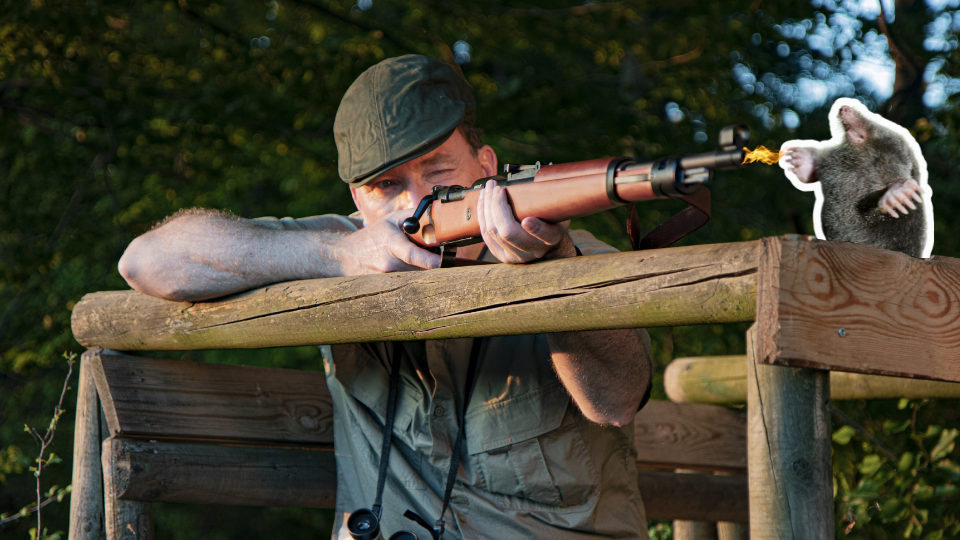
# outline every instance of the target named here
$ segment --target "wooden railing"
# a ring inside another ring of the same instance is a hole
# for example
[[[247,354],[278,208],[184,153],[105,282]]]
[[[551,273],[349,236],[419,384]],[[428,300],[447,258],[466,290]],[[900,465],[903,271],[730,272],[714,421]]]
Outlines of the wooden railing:
[[[128,291],[89,294],[74,308],[73,327],[75,338],[86,347],[129,351],[246,348],[414,339],[437,339],[584,330],[756,321],[748,333],[744,380],[748,419],[747,432],[751,538],[832,538],[834,525],[830,448],[830,370],[960,382],[960,261],[941,257],[919,260],[897,253],[850,244],[813,241],[794,236],[730,244],[696,246],[551,261],[521,266],[503,265],[282,283],[209,303],[168,303]]]

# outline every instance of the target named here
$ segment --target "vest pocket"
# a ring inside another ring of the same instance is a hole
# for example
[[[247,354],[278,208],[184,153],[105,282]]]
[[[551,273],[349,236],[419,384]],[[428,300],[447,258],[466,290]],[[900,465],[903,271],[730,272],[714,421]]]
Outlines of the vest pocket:
[[[581,509],[597,499],[599,479],[574,418],[578,411],[558,382],[506,402],[486,406],[485,411],[471,414],[466,421],[468,452],[480,474],[481,488],[494,495],[498,505],[507,508],[532,510],[549,509],[553,511]]]

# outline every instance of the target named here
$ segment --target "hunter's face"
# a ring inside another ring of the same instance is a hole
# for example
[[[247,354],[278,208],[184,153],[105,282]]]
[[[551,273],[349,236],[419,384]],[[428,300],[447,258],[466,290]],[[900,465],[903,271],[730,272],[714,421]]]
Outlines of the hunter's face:
[[[380,175],[371,183],[351,190],[353,199],[364,220],[365,224],[369,224],[395,211],[416,208],[422,198],[430,193],[433,187],[452,185],[470,186],[475,180],[496,174],[497,158],[492,148],[485,145],[474,154],[471,147],[458,129],[447,141],[434,151],[396,167]]]

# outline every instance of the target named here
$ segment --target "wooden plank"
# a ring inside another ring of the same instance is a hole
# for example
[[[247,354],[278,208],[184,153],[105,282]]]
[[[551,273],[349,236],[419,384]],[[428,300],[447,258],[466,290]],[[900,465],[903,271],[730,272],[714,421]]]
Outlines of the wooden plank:
[[[243,505],[279,507],[335,508],[337,480],[333,448],[279,448],[113,440],[111,450],[114,456],[114,480],[119,498],[134,501]]]
[[[960,260],[940,257],[921,260],[900,253],[842,242],[804,241],[797,237],[764,238],[758,281],[758,361],[762,363],[960,382]]]
[[[677,469],[676,468],[711,471],[721,470],[745,473],[747,463],[746,448],[746,418],[744,413],[713,405],[683,404],[660,401],[651,401],[636,415],[634,423],[635,441],[640,467]]]
[[[748,365],[748,463],[750,516],[750,537],[754,539],[813,540],[833,537],[835,527],[832,482],[830,402],[828,373],[824,371],[766,365],[755,361],[756,327],[751,327],[747,334]]]
[[[331,508],[335,507],[336,489],[335,457],[331,449],[307,448],[295,449],[111,440],[111,450],[114,461],[113,480],[120,498],[133,501]],[[648,471],[638,471],[638,482],[649,519],[686,519],[747,522],[747,481],[744,475],[724,476]]]
[[[673,402],[724,404],[744,403],[746,399],[747,369],[745,354],[730,356],[679,358],[671,362],[665,370],[664,385],[668,396]],[[830,372],[830,391],[832,400],[908,399],[960,399],[960,383],[842,372]]]
[[[745,523],[749,521],[748,489],[747,478],[742,475],[722,476],[702,474],[694,474],[641,470],[638,474],[638,483],[648,519],[667,520],[679,519],[683,520],[715,522],[719,521]]]
[[[391,340],[437,339],[566,331],[751,321],[756,307],[755,280],[759,242],[728,243],[564,259],[525,265],[492,265],[281,283],[208,303],[170,303],[126,290],[88,294],[74,308],[72,322],[74,337],[86,346],[126,350],[163,350],[251,348]]]
[[[100,422],[99,403],[96,386],[90,364],[92,352],[88,351],[83,354],[80,361],[78,392],[74,438],[72,481],[72,490],[70,504],[69,540],[101,540],[104,536],[104,509],[102,475],[100,453],[101,442],[99,426]]]
[[[193,439],[258,442],[266,444],[331,444],[333,440],[333,411],[324,373],[191,362],[129,356],[117,353],[94,354],[90,357],[102,391],[105,414],[113,436],[141,439]],[[650,401],[635,417],[635,440],[640,458],[639,466],[670,469],[727,470],[742,473],[746,465],[746,422],[743,413],[717,406]]]
[[[106,540],[154,540],[154,529],[152,515],[152,504],[148,502],[128,501],[119,499],[118,487],[116,483],[114,452],[112,452],[112,439],[108,438],[103,443],[101,456],[103,473]]]
[[[92,354],[91,358],[106,417],[113,435],[125,438],[158,439],[198,439],[244,441],[265,441],[294,444],[330,444],[333,440],[333,411],[324,373],[268,368],[214,364],[136,357],[118,354]]]

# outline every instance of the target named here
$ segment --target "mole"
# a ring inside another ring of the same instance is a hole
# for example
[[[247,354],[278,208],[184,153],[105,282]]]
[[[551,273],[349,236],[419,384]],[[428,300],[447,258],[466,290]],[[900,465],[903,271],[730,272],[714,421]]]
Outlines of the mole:
[[[932,192],[927,183],[927,166],[918,144],[906,129],[870,111],[858,101],[850,98],[840,98],[832,105],[829,117],[832,137],[829,141],[793,140],[782,145],[780,165],[796,188],[816,193],[814,220],[817,237],[821,239],[852,242],[869,246],[897,251],[916,257],[929,257],[933,246],[933,211],[931,202]]]

